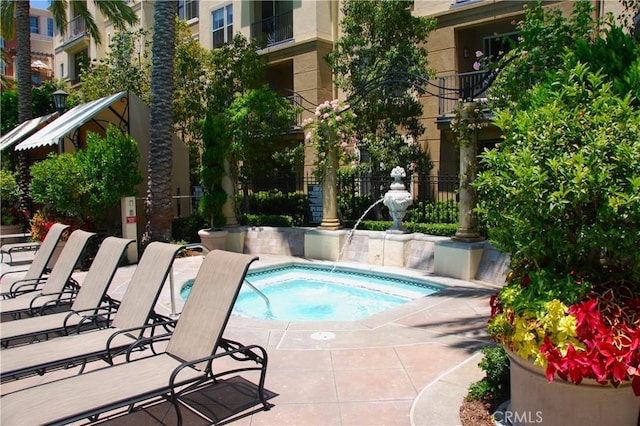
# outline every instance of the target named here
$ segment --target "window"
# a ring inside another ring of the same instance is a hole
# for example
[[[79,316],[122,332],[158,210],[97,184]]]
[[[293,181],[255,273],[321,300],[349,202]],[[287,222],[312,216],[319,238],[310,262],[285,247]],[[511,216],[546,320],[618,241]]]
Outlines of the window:
[[[499,59],[513,47],[517,43],[519,32],[513,32],[504,34],[496,35],[484,38],[484,53],[491,61],[495,61]]]
[[[214,48],[220,47],[222,45],[231,41],[233,37],[233,12],[232,5],[228,5],[224,7],[213,11],[212,14],[213,47]]]
[[[190,20],[196,18],[198,18],[199,14],[198,7],[198,0],[178,0],[178,15],[181,20]]]
[[[30,16],[30,32],[34,34],[39,34],[39,22],[38,17]]]
[[[49,37],[53,37],[54,35],[54,22],[52,18],[47,18],[47,34]]]

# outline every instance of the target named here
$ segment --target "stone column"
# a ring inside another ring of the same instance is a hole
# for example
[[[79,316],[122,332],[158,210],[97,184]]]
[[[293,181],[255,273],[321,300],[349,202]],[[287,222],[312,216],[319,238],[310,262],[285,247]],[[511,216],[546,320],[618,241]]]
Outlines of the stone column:
[[[476,191],[471,185],[475,178],[477,171],[477,132],[473,131],[470,141],[460,142],[460,166],[459,199],[459,225],[455,235],[452,239],[457,241],[470,242],[479,241],[483,239],[477,231],[477,222],[474,210],[476,203]],[[465,111],[471,110],[473,106],[465,104]],[[469,115],[462,117],[468,120],[475,119]]]
[[[328,154],[327,163],[327,167],[325,171],[322,184],[323,194],[323,216],[322,221],[318,228],[324,230],[336,230],[341,228],[337,212],[337,181],[338,155],[337,148],[332,148]]]

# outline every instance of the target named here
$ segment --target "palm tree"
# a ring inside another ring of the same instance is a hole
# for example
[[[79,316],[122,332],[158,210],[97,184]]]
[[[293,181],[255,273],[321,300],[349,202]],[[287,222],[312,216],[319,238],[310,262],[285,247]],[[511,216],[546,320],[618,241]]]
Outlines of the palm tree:
[[[32,118],[32,112],[30,67],[31,57],[30,28],[29,12],[30,6],[28,0],[1,0],[0,7],[0,18],[1,28],[0,33],[4,39],[12,39],[15,27],[16,37],[16,75],[18,83],[18,119],[19,124]],[[87,8],[87,3],[83,0],[52,0],[49,9],[52,13],[55,24],[60,30],[63,35],[66,31],[67,23],[66,11],[70,3],[75,12],[85,20],[87,30],[96,43],[100,44],[101,40],[99,32],[91,13]],[[94,0],[95,5],[100,12],[113,23],[114,27],[121,29],[127,24],[131,25],[137,23],[138,18],[125,0]],[[21,207],[26,208],[28,204],[28,163],[26,158],[27,154],[23,152],[19,157],[19,183],[22,190]]]
[[[172,143],[173,113],[172,109],[173,99],[173,73],[175,50],[175,36],[177,8],[177,1],[160,1],[155,3],[154,20],[155,21],[152,45],[152,63],[150,109],[151,130],[149,151],[148,184],[147,197],[145,203],[147,221],[142,241],[143,248],[152,241],[171,241],[171,226],[173,217],[171,193]]]
[[[17,45],[16,52],[16,75],[18,82],[19,124],[32,118],[31,105],[31,86],[30,71],[31,54],[29,8],[29,1],[19,0],[1,0],[0,8],[1,34],[5,39],[11,39],[15,28]],[[71,4],[75,12],[85,20],[87,30],[96,43],[100,44],[101,38],[93,16],[87,7],[86,1],[80,0],[52,0],[49,9],[52,13],[56,27],[64,34],[67,27],[67,9]],[[113,23],[114,27],[121,29],[128,25],[137,24],[138,18],[125,0],[94,0],[95,5],[100,12]]]

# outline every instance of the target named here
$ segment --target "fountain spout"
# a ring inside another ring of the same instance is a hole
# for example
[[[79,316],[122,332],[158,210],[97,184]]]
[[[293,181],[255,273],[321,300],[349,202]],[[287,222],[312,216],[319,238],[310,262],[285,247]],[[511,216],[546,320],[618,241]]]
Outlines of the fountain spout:
[[[394,180],[390,186],[390,190],[384,195],[383,202],[388,208],[393,221],[392,227],[385,232],[389,233],[400,234],[408,232],[402,223],[407,209],[413,202],[411,194],[406,189],[401,179],[406,176],[405,170],[402,167],[398,166],[391,171],[390,175]]]

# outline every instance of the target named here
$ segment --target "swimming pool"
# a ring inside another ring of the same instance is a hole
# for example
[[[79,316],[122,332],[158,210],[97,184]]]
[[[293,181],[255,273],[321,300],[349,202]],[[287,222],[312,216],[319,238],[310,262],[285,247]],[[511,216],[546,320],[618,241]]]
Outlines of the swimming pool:
[[[441,287],[428,281],[378,273],[341,268],[294,264],[253,271],[248,273],[232,312],[239,316],[258,319],[285,321],[355,321],[400,306],[410,301],[439,291]],[[189,281],[181,288],[181,295],[186,301],[193,281]]]

